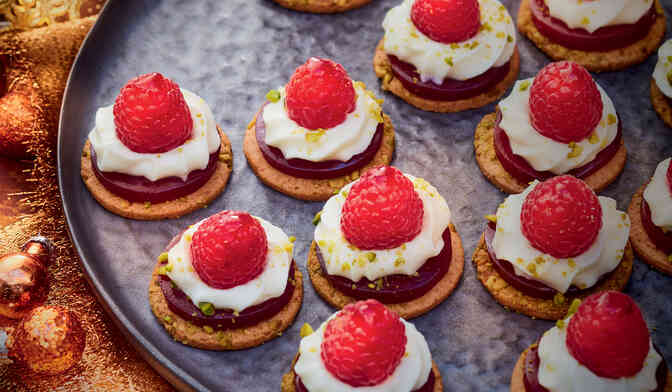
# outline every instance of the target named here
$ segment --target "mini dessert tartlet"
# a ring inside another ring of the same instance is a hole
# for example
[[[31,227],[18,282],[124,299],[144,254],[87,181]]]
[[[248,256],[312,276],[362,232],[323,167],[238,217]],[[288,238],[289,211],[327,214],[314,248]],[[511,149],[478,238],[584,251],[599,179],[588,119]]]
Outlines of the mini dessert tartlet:
[[[365,391],[378,392],[439,392],[443,390],[442,379],[437,366],[432,360],[431,354],[426,340],[413,324],[407,322],[376,300],[367,300],[350,304],[332,316],[315,331],[306,323],[301,329],[301,339],[299,351],[292,364],[291,370],[282,377],[281,392],[314,392],[318,391],[341,392]]]
[[[660,271],[672,276],[672,158],[668,158],[659,164],[650,182],[639,188],[632,198],[628,211],[632,224],[630,239],[636,252],[643,261]]]
[[[666,21],[662,5],[658,0],[640,0],[636,1],[622,0],[522,0],[518,15],[518,29],[526,36],[541,50],[555,60],[572,60],[595,72],[620,70],[642,62],[656,50],[663,40],[666,29]]]
[[[573,299],[586,297],[596,292],[608,290],[622,290],[626,285],[632,273],[634,255],[628,240],[630,221],[627,214],[617,210],[616,200],[606,197],[599,197],[583,182],[571,176],[565,175],[550,179],[542,183],[534,181],[523,193],[509,196],[499,207],[495,215],[485,216],[489,221],[473,256],[478,278],[495,299],[506,308],[536,318],[557,320],[565,315]]]
[[[292,258],[294,237],[289,237],[279,228],[264,220],[244,212],[225,210],[192,225],[172,240],[158,259],[149,288],[149,300],[153,313],[174,339],[189,346],[213,350],[236,350],[256,346],[276,337],[292,323],[301,306],[303,293],[302,275]]]
[[[333,306],[340,308],[358,300],[371,298],[380,301],[406,319],[413,318],[429,311],[448,297],[459,283],[464,267],[464,254],[460,238],[451,220],[451,212],[445,200],[432,185],[423,179],[404,174],[394,167],[382,166],[366,171],[359,180],[345,186],[340,192],[329,199],[318,214],[313,243],[310,248],[307,265],[310,278],[318,294]]]
[[[557,175],[570,174],[583,180],[598,193],[616,179],[625,166],[627,152],[623,142],[621,122],[611,99],[584,68],[574,62],[558,62],[547,65],[533,78],[518,81],[509,96],[499,102],[496,112],[485,116],[477,126],[474,139],[476,160],[482,172],[493,184],[506,193],[521,193],[532,180],[544,180]]]
[[[672,40],[668,40],[658,49],[658,60],[651,79],[650,86],[650,93],[653,106],[655,110],[668,127],[672,127]]]
[[[139,76],[131,80],[122,88],[113,105],[101,108],[96,113],[95,126],[84,145],[81,161],[81,177],[94,198],[107,210],[123,217],[140,220],[156,220],[168,218],[176,218],[206,206],[224,190],[232,170],[232,152],[229,140],[216,123],[209,106],[203,99],[188,90],[182,89],[174,82],[158,73],[152,73]]]
[[[582,302],[575,299],[566,318],[557,322],[556,326],[545,332],[541,339],[523,352],[516,364],[512,375],[510,392],[572,392],[579,391],[602,392],[672,392],[672,376],[663,357],[651,340],[646,323],[637,304],[627,295],[614,291],[607,291],[591,295]]]
[[[387,14],[383,23],[385,34],[376,49],[373,62],[375,74],[382,80],[382,87],[419,109],[437,112],[455,112],[482,107],[499,99],[514,82],[519,72],[520,61],[516,43],[516,34],[512,19],[507,10],[498,0],[404,0],[401,4],[391,9]]]
[[[266,96],[267,100],[248,126],[244,140],[244,151],[251,168],[263,183],[280,192],[298,199],[313,201],[324,201],[346,184],[359,177],[359,173],[369,167],[391,163],[394,150],[394,129],[388,116],[382,113],[382,100],[376,99],[363,83],[351,80],[341,65],[327,59],[311,58],[297,69],[286,86],[269,92]]]
[[[282,7],[297,11],[313,13],[327,14],[334,13],[340,13],[361,7],[371,2],[373,0],[272,0]]]

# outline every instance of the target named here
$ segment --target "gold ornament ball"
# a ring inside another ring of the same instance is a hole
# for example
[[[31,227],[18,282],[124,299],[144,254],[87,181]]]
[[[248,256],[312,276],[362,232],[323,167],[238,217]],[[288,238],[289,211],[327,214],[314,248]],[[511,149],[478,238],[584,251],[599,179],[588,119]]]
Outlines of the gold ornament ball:
[[[61,373],[69,369],[80,361],[85,347],[85,333],[77,316],[72,312],[59,306],[40,306],[30,311],[19,323],[9,336],[7,343],[9,357],[18,363],[24,365],[35,372],[45,374],[56,374]]]

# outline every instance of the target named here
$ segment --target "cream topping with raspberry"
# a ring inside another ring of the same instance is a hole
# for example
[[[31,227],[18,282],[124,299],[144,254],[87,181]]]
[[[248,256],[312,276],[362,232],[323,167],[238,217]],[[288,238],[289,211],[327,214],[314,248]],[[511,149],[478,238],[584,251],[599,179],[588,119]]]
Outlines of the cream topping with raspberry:
[[[665,42],[658,50],[658,60],[653,73],[653,79],[655,80],[656,84],[665,96],[672,97],[672,86],[671,82],[672,76],[672,39]]]
[[[657,388],[656,372],[662,358],[655,350],[651,342],[648,354],[644,362],[644,366],[635,376],[612,379],[598,376],[589,369],[578,362],[568,351],[566,343],[566,327],[569,323],[570,317],[563,322],[565,328],[553,327],[544,334],[539,343],[538,350],[540,361],[538,377],[539,383],[551,392],[569,392],[580,391],[603,392],[649,392]]]
[[[290,118],[285,108],[286,93],[284,88],[279,88],[280,98],[277,102],[270,102],[263,108],[263,120],[265,124],[265,143],[281,150],[285,159],[298,158],[314,162],[318,162],[330,160],[347,161],[366,150],[371,142],[379,124],[383,121],[381,105],[361,82],[354,82],[353,86],[355,90],[356,98],[355,110],[348,114],[344,122],[330,129],[309,130],[301,126]]]
[[[647,13],[653,5],[653,0],[544,0],[548,7],[550,15],[562,21],[571,28],[580,28],[592,33],[601,27],[636,23],[639,19]]]
[[[651,211],[651,218],[653,223],[657,226],[668,231],[672,231],[672,195],[666,173],[672,161],[672,158],[668,158],[660,163],[657,167],[655,172],[650,182],[647,186],[643,194],[644,199],[648,204]]]
[[[207,168],[210,154],[217,151],[221,142],[214,117],[208,104],[199,96],[185,89],[181,89],[182,93],[191,113],[193,124],[192,136],[182,145],[164,153],[138,153],[131,150],[118,138],[114,121],[113,105],[97,109],[95,127],[88,136],[92,147],[96,154],[98,168],[104,172],[115,172],[135,176],[141,176],[153,181],[169,177],[179,177],[185,181],[191,171]]]
[[[248,282],[228,289],[218,289],[211,287],[204,283],[192,267],[191,240],[195,232],[205,219],[189,227],[182,235],[178,243],[168,251],[167,275],[189,298],[194,305],[198,307],[199,302],[209,302],[217,309],[230,309],[240,312],[250,307],[280,296],[284,293],[287,284],[290,265],[293,258],[293,245],[283,230],[259,217],[252,217],[260,223],[266,234],[268,248],[266,264],[261,274]]]
[[[441,85],[444,79],[467,80],[480,75],[492,68],[501,66],[507,63],[513,55],[516,43],[516,33],[512,19],[505,7],[498,0],[479,0],[482,28],[474,37],[459,43],[446,44],[432,40],[416,28],[411,19],[411,9],[415,0],[404,0],[401,4],[389,10],[382,24],[385,31],[383,51],[415,66],[423,83],[429,80]]]
[[[414,325],[401,319],[405,327],[407,341],[406,346],[406,352],[394,372],[380,384],[367,387],[354,387],[341,381],[332,375],[326,368],[321,357],[321,347],[326,324],[336,315],[332,315],[329,319],[322,324],[318,330],[301,340],[299,351],[300,356],[294,367],[295,372],[300,378],[306,388],[309,392],[327,391],[332,392],[351,392],[355,391],[378,392],[409,392],[419,389],[427,382],[432,366],[431,354],[425,339],[417,330]]]
[[[512,264],[516,275],[539,281],[564,294],[572,284],[582,289],[593,286],[601,276],[615,269],[622,259],[629,235],[630,223],[628,215],[616,209],[617,205],[615,200],[603,196],[598,197],[602,210],[602,227],[595,242],[583,253],[576,257],[565,259],[557,259],[533,247],[522,231],[521,218],[521,210],[526,197],[540,182],[534,181],[523,193],[509,196],[497,209],[497,228],[493,241],[493,248],[498,259],[505,260]]]
[[[502,115],[499,126],[508,136],[513,153],[522,157],[537,171],[549,171],[555,174],[564,174],[575,168],[581,167],[594,160],[596,156],[613,142],[618,133],[618,117],[612,101],[603,89],[596,83],[602,99],[603,107],[602,117],[594,132],[587,138],[577,143],[561,143],[539,133],[533,126],[530,120],[530,109],[529,105],[530,93],[534,78],[517,81],[510,95],[501,101],[498,105]]]
[[[323,257],[328,274],[344,277],[356,282],[364,277],[371,280],[394,274],[412,275],[429,259],[439,254],[445,245],[442,236],[451,221],[451,212],[445,200],[432,185],[423,179],[404,174],[413,184],[416,192],[422,201],[424,210],[422,221],[422,228],[419,234],[410,241],[396,248],[380,250],[360,250],[347,241],[341,230],[341,221],[342,209],[350,189],[358,180],[347,185],[336,195],[332,196],[325,204],[315,231],[314,237]]]

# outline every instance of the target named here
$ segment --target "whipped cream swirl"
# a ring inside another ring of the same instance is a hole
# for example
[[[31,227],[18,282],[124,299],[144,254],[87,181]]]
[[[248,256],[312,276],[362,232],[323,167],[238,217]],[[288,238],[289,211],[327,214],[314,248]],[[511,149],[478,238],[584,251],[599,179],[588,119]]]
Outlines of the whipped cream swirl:
[[[614,141],[618,133],[618,117],[612,101],[603,89],[596,83],[603,102],[603,111],[601,120],[592,134],[580,142],[567,144],[556,141],[537,132],[531,123],[529,103],[530,91],[534,78],[517,81],[510,95],[501,101],[498,105],[502,115],[499,126],[508,136],[513,153],[522,157],[537,171],[549,171],[557,175],[566,173],[573,169],[581,167],[594,160],[597,155]]]
[[[567,349],[566,342],[566,327],[561,329],[556,326],[547,331],[540,341],[538,349],[540,361],[538,376],[539,383],[551,392],[574,392],[579,391],[602,392],[649,392],[657,389],[656,371],[663,358],[655,351],[651,342],[648,354],[645,359],[643,368],[634,376],[615,379],[600,377],[578,362]],[[565,320],[564,325],[569,325],[570,317]]]
[[[379,123],[383,121],[380,103],[376,100],[372,93],[368,92],[362,82],[353,82],[356,96],[356,106],[354,111],[348,114],[344,122],[330,129],[310,130],[302,127],[288,116],[285,106],[286,93],[284,88],[278,89],[281,97],[277,102],[268,103],[263,109],[263,120],[265,124],[265,144],[278,148],[286,159],[298,158],[314,162],[318,162],[330,160],[348,161],[355,155],[362,153],[367,149],[375,134]]]
[[[544,0],[548,7],[550,15],[562,21],[571,28],[580,28],[586,30],[591,33],[602,27],[635,23],[650,10],[653,5],[653,0]]]
[[[300,378],[306,388],[309,392],[353,392],[357,391],[376,392],[409,392],[419,389],[427,382],[432,366],[431,354],[425,339],[417,330],[414,325],[401,319],[405,327],[407,340],[405,353],[395,371],[386,379],[378,385],[366,387],[354,387],[341,381],[335,377],[326,369],[321,357],[321,347],[324,331],[329,320],[336,315],[332,315],[327,321],[322,324],[318,330],[301,340],[299,351],[300,356],[294,367],[295,372]]]
[[[667,171],[672,161],[672,158],[668,158],[660,163],[657,167],[655,172],[650,182],[646,187],[643,196],[648,204],[651,211],[651,218],[653,223],[657,226],[668,231],[672,231],[672,192],[668,184],[667,175]]]
[[[423,82],[430,80],[440,85],[446,78],[463,81],[480,75],[492,68],[502,66],[508,62],[513,55],[516,43],[516,34],[512,19],[505,7],[498,0],[479,0],[482,29],[473,37],[460,43],[448,44],[434,41],[417,29],[411,19],[411,8],[416,0],[404,0],[401,4],[389,10],[383,22],[384,34],[384,51],[402,60],[415,66]]]
[[[220,146],[221,141],[212,112],[208,104],[199,96],[185,89],[181,89],[182,93],[189,108],[193,121],[193,127],[192,136],[184,144],[164,153],[138,153],[131,150],[121,142],[117,135],[112,105],[98,109],[96,114],[95,127],[89,134],[91,145],[96,154],[98,168],[103,172],[115,172],[135,176],[141,176],[153,181],[169,177],[179,177],[185,182],[190,172],[206,168],[211,154],[217,151]]]
[[[497,227],[493,241],[493,248],[498,259],[505,260],[512,264],[516,275],[541,282],[562,293],[566,292],[571,284],[583,289],[593,286],[601,276],[614,270],[621,262],[628,239],[630,228],[630,221],[628,215],[616,209],[616,201],[610,198],[600,196],[599,200],[602,210],[602,227],[594,243],[583,254],[567,259],[558,259],[535,248],[532,245],[522,232],[521,213],[525,198],[540,182],[534,181],[523,193],[509,196],[497,209]]]
[[[429,259],[439,254],[445,245],[442,236],[451,221],[451,212],[445,200],[432,185],[423,179],[404,174],[414,185],[415,190],[422,201],[424,210],[421,232],[410,241],[396,248],[380,250],[360,250],[348,242],[341,230],[341,221],[342,209],[350,189],[358,180],[347,185],[336,195],[331,197],[326,203],[322,211],[320,221],[315,230],[314,237],[323,257],[328,274],[345,277],[357,283],[363,276],[372,281],[388,275],[397,274],[412,275]]]
[[[198,307],[199,302],[209,302],[217,309],[230,309],[240,312],[250,307],[280,296],[285,292],[290,265],[293,258],[293,245],[283,230],[260,218],[252,216],[260,223],[266,234],[268,249],[265,267],[261,274],[255,278],[243,284],[227,289],[218,289],[208,286],[198,275],[192,266],[191,243],[193,235],[205,219],[191,226],[184,232],[176,245],[168,251],[167,275],[189,298],[194,305]]]
[[[672,86],[671,82],[672,78],[672,39],[665,42],[658,50],[658,60],[653,73],[653,78],[656,84],[663,94],[669,98],[672,97]]]

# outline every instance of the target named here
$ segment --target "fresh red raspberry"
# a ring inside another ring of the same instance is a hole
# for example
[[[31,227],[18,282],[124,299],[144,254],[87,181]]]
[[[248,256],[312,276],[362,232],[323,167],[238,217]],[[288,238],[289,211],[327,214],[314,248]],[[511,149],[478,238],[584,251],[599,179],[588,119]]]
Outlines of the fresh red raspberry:
[[[540,134],[562,143],[578,142],[586,138],[593,132],[600,121],[603,111],[603,104],[600,93],[594,80],[587,70],[580,65],[567,61],[550,63],[540,71],[535,78],[530,91],[529,105],[530,111],[530,119],[533,126]]]
[[[380,166],[369,170],[362,175],[359,181],[352,186],[342,209],[341,228],[346,239],[358,248],[363,250],[376,249],[390,249],[395,248],[411,240],[421,231],[424,211],[423,203],[414,188],[412,182],[397,169],[389,166]]]
[[[614,291],[607,291],[591,295],[580,306],[569,322],[566,338],[566,345],[571,355],[580,363],[598,376],[614,379],[633,376],[641,370],[650,348],[649,333],[647,326],[637,305],[631,298],[622,293]]]
[[[371,299],[347,305],[328,322],[325,329],[321,349],[321,358],[327,370],[340,380],[354,387],[371,386],[379,384],[389,377],[400,363],[405,352],[407,340],[404,326],[399,316],[377,301]]]
[[[139,153],[161,153],[169,151],[181,145],[191,137],[193,126],[193,121],[189,109],[177,84],[158,73],[150,73],[131,79],[121,90],[115,102],[113,110],[117,135],[123,144],[133,151]]]
[[[264,270],[268,248],[265,231],[258,221],[246,212],[226,210],[218,213],[208,218],[201,224],[193,235],[191,247],[192,263],[195,271],[206,284],[217,289],[228,289],[245,283],[257,277]]]
[[[311,130],[320,129],[330,129],[344,122],[348,113],[354,111],[356,105],[355,92],[352,81],[342,66],[330,60],[312,57],[304,64],[297,68],[286,87],[286,107],[289,117],[303,127]]]
[[[578,256],[588,249],[595,241],[602,226],[602,208],[596,195],[584,182],[568,175],[552,178],[538,185],[528,194],[523,203],[520,219],[523,233],[533,247],[556,258],[568,258]]]
[[[411,19],[416,28],[427,36],[432,40],[448,44],[460,42],[470,39],[478,33],[481,25],[479,4],[477,0],[416,0],[411,9]]]

